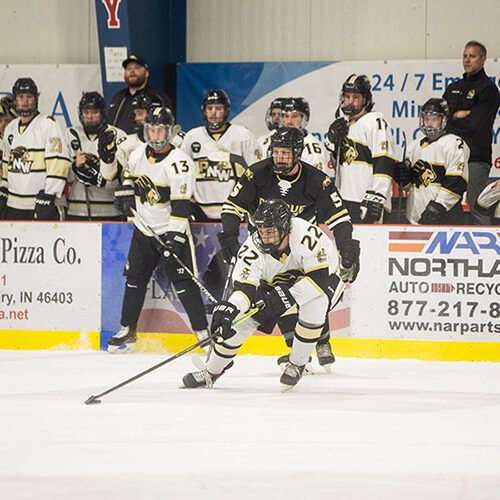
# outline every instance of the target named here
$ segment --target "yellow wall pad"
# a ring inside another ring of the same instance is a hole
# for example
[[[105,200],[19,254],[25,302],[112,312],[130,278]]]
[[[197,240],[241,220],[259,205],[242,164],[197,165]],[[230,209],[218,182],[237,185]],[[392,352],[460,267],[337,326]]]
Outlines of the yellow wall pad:
[[[401,359],[406,358],[434,361],[500,361],[500,342],[462,342],[414,340],[365,339],[343,338],[332,338],[331,343],[334,353],[340,357]],[[143,333],[139,335],[139,340],[136,346],[136,351],[149,352],[178,352],[198,342],[194,335],[178,334]],[[238,354],[251,354],[277,356],[290,352],[281,336],[262,336],[249,337],[241,348]]]
[[[39,350],[47,349],[68,350],[91,349],[98,350],[100,343],[100,332],[62,331],[41,331],[19,330],[0,330],[0,349]]]

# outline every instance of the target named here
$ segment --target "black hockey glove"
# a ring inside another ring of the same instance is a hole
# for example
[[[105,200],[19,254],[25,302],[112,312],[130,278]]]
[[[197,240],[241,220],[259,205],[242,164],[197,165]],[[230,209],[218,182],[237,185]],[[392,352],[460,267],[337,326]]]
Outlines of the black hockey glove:
[[[235,332],[231,327],[233,322],[238,315],[239,311],[234,305],[226,301],[222,301],[217,304],[214,309],[210,331],[212,335],[216,335],[216,342],[220,343],[221,342],[228,339],[233,336]]]
[[[8,188],[4,187],[3,187],[1,188],[0,189],[0,221],[4,218],[7,206],[7,202],[9,193]]]
[[[130,209],[136,207],[135,202],[135,197],[134,186],[128,184],[124,184],[117,187],[114,192],[114,204],[115,208],[127,216],[132,215]]]
[[[360,268],[360,241],[353,239],[349,241],[339,245],[340,261],[340,273],[341,279],[345,282],[353,283],[358,275]]]
[[[385,196],[378,194],[373,191],[367,191],[361,204],[361,209],[360,207],[361,215],[360,213],[361,219],[365,222],[369,224],[379,221],[382,215],[384,209],[384,205],[386,198]]]
[[[395,182],[402,188],[406,188],[414,181],[415,173],[411,167],[411,162],[407,159],[403,162],[398,162],[395,164],[394,177]]]
[[[280,317],[296,303],[289,289],[286,285],[277,285],[260,292],[259,290],[256,296],[256,300],[260,300],[264,303],[264,307],[254,315],[254,318],[258,323],[263,324],[273,319],[276,320]]]
[[[115,160],[115,156],[117,149],[116,138],[116,134],[115,130],[109,127],[105,127],[99,134],[98,139],[98,153],[101,160],[106,163],[111,163]]]
[[[224,261],[228,264],[231,262],[232,258],[236,256],[240,248],[239,240],[237,235],[231,234],[227,234],[223,232],[219,232],[217,236],[220,244]]]
[[[447,211],[445,207],[436,201],[432,200],[428,204],[426,208],[422,214],[418,224],[435,224],[440,222]]]
[[[184,247],[187,241],[187,236],[183,233],[170,231],[161,236],[164,243],[164,247],[160,250],[166,259],[173,258],[172,254],[180,258],[183,253]]]
[[[106,180],[102,176],[100,169],[99,159],[93,154],[86,153],[86,159],[85,164],[78,168],[73,162],[73,170],[78,180],[82,183],[88,186],[95,186],[101,188],[106,185]]]
[[[48,194],[41,190],[36,197],[35,201],[34,216],[34,220],[43,220],[47,221],[54,220],[60,220],[59,212],[55,204],[55,194]]]
[[[331,144],[337,147],[343,138],[347,136],[349,131],[349,126],[347,121],[343,118],[338,118],[330,125],[328,130],[327,137]]]

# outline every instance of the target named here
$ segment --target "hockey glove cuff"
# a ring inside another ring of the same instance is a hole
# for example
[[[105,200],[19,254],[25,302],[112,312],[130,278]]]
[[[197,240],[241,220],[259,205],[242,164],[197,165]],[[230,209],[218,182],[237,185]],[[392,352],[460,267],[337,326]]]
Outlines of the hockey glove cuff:
[[[380,220],[384,209],[384,205],[386,197],[373,191],[367,191],[361,204],[360,210],[360,214],[361,218],[365,223],[369,224],[374,223]]]
[[[0,189],[0,220],[3,219],[6,211],[8,197],[9,193],[8,188],[4,187],[3,187],[1,188]]]
[[[231,327],[233,322],[240,312],[238,308],[231,303],[226,301],[222,301],[217,304],[214,309],[210,331],[212,335],[216,335],[216,342],[220,343],[228,339],[233,336],[235,332]]]
[[[288,310],[296,304],[296,302],[287,286],[283,285],[277,285],[266,290],[261,294],[258,294],[265,305],[260,311],[255,314],[254,318],[258,323],[263,324],[273,319],[277,320],[280,317]]]
[[[353,283],[358,275],[360,268],[360,242],[355,239],[350,240],[350,241],[339,246],[340,258],[340,273],[341,279],[345,282]]]
[[[231,234],[227,234],[223,232],[219,232],[217,236],[220,244],[224,261],[228,264],[231,262],[232,258],[236,256],[240,248],[239,240],[237,235]]]
[[[60,220],[59,212],[55,204],[55,194],[47,194],[42,189],[38,194],[35,200],[34,216],[34,220],[43,220],[47,221],[54,220]]]
[[[117,210],[128,216],[132,215],[130,209],[136,207],[135,202],[135,195],[134,186],[126,184],[117,187],[114,193],[114,204]]]
[[[440,222],[447,211],[445,207],[436,201],[432,200],[428,204],[426,208],[422,214],[418,224],[435,224]]]

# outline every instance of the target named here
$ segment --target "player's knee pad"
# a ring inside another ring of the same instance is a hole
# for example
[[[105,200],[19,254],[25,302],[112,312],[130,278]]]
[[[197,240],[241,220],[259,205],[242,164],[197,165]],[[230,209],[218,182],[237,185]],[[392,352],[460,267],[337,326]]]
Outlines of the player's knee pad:
[[[237,354],[241,344],[237,345],[230,345],[227,341],[231,341],[231,338],[221,343],[214,343],[214,352],[219,356],[226,359],[230,359],[234,358]]]
[[[296,327],[295,332],[295,337],[302,342],[307,343],[316,343],[320,337],[323,325],[317,325],[305,323],[299,320]]]
[[[329,298],[325,295],[320,295],[300,306],[299,311],[298,317],[300,322],[308,324],[318,324],[318,320],[321,321],[326,317],[328,311],[329,303]]]

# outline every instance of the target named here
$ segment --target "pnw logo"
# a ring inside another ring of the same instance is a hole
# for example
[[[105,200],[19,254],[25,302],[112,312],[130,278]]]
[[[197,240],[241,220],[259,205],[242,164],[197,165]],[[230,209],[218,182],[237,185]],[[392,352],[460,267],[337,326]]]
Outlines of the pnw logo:
[[[280,179],[278,183],[278,185],[280,192],[282,196],[286,196],[292,185],[291,182],[288,181],[284,179]]]
[[[10,166],[9,171],[19,173],[26,174],[30,173],[33,163],[29,156],[29,152],[26,148],[22,146],[18,146],[11,151],[9,159],[9,164]]]

